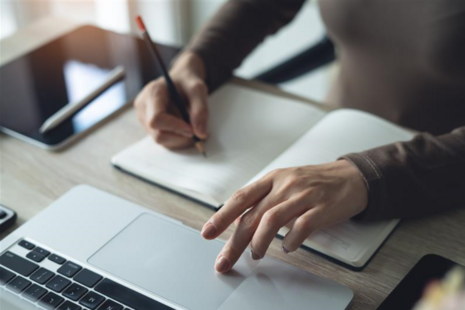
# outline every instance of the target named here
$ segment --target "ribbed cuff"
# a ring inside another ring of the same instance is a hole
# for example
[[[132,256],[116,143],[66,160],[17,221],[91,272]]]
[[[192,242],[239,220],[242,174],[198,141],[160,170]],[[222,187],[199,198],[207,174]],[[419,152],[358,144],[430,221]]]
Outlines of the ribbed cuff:
[[[355,220],[373,220],[382,217],[387,203],[387,192],[386,183],[381,171],[370,157],[363,153],[352,153],[343,156],[339,159],[344,159],[354,164],[359,170],[366,183],[368,190],[368,204],[365,210],[352,218]]]

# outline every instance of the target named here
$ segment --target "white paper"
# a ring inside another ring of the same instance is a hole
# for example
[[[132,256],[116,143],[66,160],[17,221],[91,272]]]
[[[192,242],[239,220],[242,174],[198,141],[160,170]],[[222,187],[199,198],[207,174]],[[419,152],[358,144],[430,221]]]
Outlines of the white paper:
[[[321,164],[337,160],[341,156],[350,153],[359,152],[399,141],[410,140],[413,134],[397,126],[370,114],[355,110],[343,109],[329,113],[310,130],[278,157],[260,172],[254,179],[257,179],[269,172],[275,169],[288,167]]]
[[[116,156],[112,162],[131,172],[169,187],[180,188],[199,193],[212,198],[219,204],[227,200],[232,193],[243,185],[307,131],[323,116],[324,112],[308,104],[235,85],[228,84],[216,92],[209,100],[210,114],[210,136],[205,145],[208,157],[204,158],[194,149],[172,152],[154,143],[149,136]]]

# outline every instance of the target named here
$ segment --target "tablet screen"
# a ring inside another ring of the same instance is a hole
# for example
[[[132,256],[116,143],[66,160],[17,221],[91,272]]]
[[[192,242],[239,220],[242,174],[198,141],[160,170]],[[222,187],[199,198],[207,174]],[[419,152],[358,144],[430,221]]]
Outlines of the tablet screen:
[[[0,87],[1,91],[0,110],[0,128],[9,130],[50,146],[58,145],[71,136],[84,131],[116,111],[133,99],[146,83],[160,75],[158,67],[153,61],[144,42],[139,38],[115,33],[91,26],[84,26],[0,67]],[[55,128],[44,134],[39,134],[39,129],[45,120],[67,104],[83,98],[105,80],[110,72],[121,64],[125,70],[125,77],[114,84],[93,100],[87,106],[72,117]],[[159,45],[160,52],[167,63],[176,55],[177,49]]]
[[[427,255],[422,258],[392,292],[380,306],[378,310],[460,310],[465,309],[465,269],[464,267],[438,255]]]

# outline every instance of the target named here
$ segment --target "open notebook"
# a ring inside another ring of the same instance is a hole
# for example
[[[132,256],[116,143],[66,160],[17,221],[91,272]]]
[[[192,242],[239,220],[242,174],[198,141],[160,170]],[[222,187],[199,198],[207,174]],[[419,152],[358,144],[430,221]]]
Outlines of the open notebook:
[[[397,141],[411,139],[412,133],[384,120],[364,112],[343,109],[328,113],[311,105],[232,84],[227,84],[214,93],[209,99],[210,119],[209,127],[211,134],[205,145],[209,158],[204,158],[194,149],[173,152],[155,144],[150,137],[145,138],[112,157],[112,164],[122,170],[146,180],[170,189],[217,209],[238,189],[262,176],[273,169],[323,163],[335,160],[342,155],[352,152],[361,151]],[[395,227],[399,220],[369,223],[356,223],[349,221],[330,228],[318,231],[307,239],[304,246],[319,252],[355,269],[363,268],[370,258]],[[284,235],[287,229],[283,228],[279,235]]]

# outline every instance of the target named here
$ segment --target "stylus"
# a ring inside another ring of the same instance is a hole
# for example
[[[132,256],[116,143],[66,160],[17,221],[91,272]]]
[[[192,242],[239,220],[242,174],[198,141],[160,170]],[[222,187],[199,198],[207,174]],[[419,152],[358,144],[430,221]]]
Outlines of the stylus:
[[[59,110],[54,114],[47,119],[42,125],[39,130],[42,134],[54,128],[66,120],[88,104],[94,99],[106,90],[115,83],[123,78],[125,71],[123,66],[118,66],[109,73],[107,78],[99,85],[87,95],[83,98],[77,101],[69,103]]]

